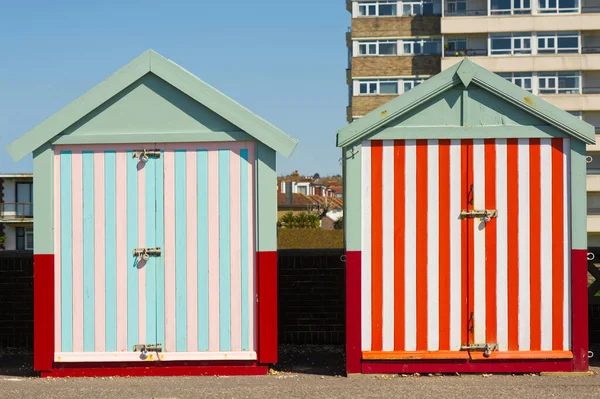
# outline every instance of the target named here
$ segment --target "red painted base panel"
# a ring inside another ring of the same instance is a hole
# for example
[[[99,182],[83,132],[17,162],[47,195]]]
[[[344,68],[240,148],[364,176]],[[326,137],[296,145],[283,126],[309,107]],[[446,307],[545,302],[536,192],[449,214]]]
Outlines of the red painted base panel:
[[[434,361],[387,362],[366,361],[362,362],[362,373],[367,374],[391,374],[432,373],[522,373],[549,372],[569,372],[573,371],[573,365],[571,359],[563,360],[541,361],[492,361],[488,362],[482,361],[471,362],[469,361],[459,362],[455,360],[443,361],[444,360]]]
[[[50,371],[45,371],[41,372],[41,377],[46,378],[50,377],[54,378],[71,377],[106,377],[110,376],[119,377],[162,376],[226,376],[257,375],[266,375],[268,371],[268,366],[264,365],[259,365],[253,362],[233,363],[217,363],[219,362],[191,364],[170,362],[169,364],[163,363],[156,363],[140,365],[139,363],[134,364],[124,363],[115,364],[89,363],[63,365],[54,363],[54,368]]]

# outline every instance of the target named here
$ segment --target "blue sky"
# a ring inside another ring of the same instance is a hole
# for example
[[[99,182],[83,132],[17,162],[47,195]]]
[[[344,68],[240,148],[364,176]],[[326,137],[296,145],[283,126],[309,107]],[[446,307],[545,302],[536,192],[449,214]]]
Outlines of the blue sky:
[[[0,173],[27,172],[32,170],[31,156],[15,164],[6,151],[6,145],[78,97],[150,47],[172,60],[301,141],[291,159],[278,158],[278,174],[284,174],[296,169],[305,174],[335,174],[341,172],[339,151],[335,146],[335,132],[346,124],[347,87],[345,81],[347,54],[344,35],[351,20],[343,0],[308,0],[298,1],[266,0],[112,0],[92,1],[70,0],[21,0],[17,1],[0,1],[0,146]]]

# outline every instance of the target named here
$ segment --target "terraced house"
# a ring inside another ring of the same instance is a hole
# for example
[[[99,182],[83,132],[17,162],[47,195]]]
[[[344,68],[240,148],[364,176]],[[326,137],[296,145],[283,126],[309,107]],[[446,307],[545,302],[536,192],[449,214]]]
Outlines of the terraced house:
[[[527,90],[596,126],[596,134],[600,136],[600,0],[451,0],[383,1],[346,0],[347,9],[352,15],[351,30],[346,34],[349,57],[347,76],[349,89],[348,122],[357,119],[399,95],[404,93],[433,75],[454,65],[467,56],[473,61]],[[600,145],[588,146],[588,246],[600,248]]]

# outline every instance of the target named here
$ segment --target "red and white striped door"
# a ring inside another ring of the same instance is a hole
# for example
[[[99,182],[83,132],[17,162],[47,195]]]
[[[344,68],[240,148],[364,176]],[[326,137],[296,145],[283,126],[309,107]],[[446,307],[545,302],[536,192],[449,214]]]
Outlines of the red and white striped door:
[[[568,139],[488,139],[484,140],[411,140],[367,141],[363,142],[362,239],[362,347],[364,353],[438,352],[441,357],[470,344],[497,344],[499,352],[518,351],[531,353],[542,351],[566,351],[570,350],[569,257]],[[496,210],[498,216],[487,222],[479,218],[461,218],[461,210]]]

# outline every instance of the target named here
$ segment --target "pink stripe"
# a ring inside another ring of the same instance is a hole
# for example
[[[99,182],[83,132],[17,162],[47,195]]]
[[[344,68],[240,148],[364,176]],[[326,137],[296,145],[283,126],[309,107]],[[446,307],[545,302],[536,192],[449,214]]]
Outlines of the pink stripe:
[[[72,227],[73,241],[72,250],[73,260],[72,269],[73,309],[73,352],[79,352],[83,351],[83,230],[82,217],[83,209],[82,186],[82,154],[79,150],[72,153]]]
[[[211,149],[208,153],[208,215],[209,237],[208,247],[209,269],[209,351],[219,351],[219,219],[218,215],[219,209],[219,201],[218,194],[219,190],[218,173],[218,152]]]
[[[231,351],[237,351],[241,350],[241,261],[240,252],[241,248],[240,211],[240,159],[239,150],[230,151],[230,258],[231,262],[230,271],[231,297]]]
[[[138,264],[138,335],[139,343],[146,343],[146,262],[142,260]],[[141,167],[138,172],[138,189],[137,193],[138,197],[138,248],[146,248],[146,238],[145,234],[146,230],[146,214],[145,191],[145,168]]]
[[[197,260],[197,177],[196,152],[192,150],[186,151],[186,200],[187,216],[186,220],[187,234],[187,257],[186,261],[187,269],[187,348],[188,352],[197,352],[198,348],[198,301],[197,278],[198,263]]]
[[[60,180],[60,153],[55,150],[54,157],[54,238],[55,260],[55,279],[54,284],[55,290],[54,294],[55,301],[54,305],[55,311],[55,352],[61,352],[61,249],[61,244],[60,229],[61,223],[60,200],[61,181]]]
[[[175,283],[176,279],[175,272],[175,215],[174,192],[174,152],[171,150],[165,150],[164,155],[164,194],[165,248],[165,315],[165,347],[167,352],[176,352],[176,326],[175,322],[176,310],[175,298],[176,292]]]
[[[95,152],[93,156],[94,160],[94,254],[95,258],[94,263],[94,289],[95,293],[94,304],[94,322],[95,328],[94,341],[95,351],[100,352],[105,351],[105,215],[104,164],[104,152]]]
[[[116,274],[117,279],[116,286],[117,290],[116,294],[117,312],[117,351],[127,351],[127,267],[127,262],[128,256],[126,231],[127,233],[127,197],[126,176],[119,173],[125,172],[127,168],[126,152],[121,151],[116,153],[116,168],[117,172],[116,191]]]
[[[255,210],[254,191],[254,174],[255,152],[255,147],[253,143],[247,143],[248,155],[248,200],[249,220],[248,225],[250,230],[248,236],[249,243],[248,244],[248,257],[249,261],[248,270],[249,297],[248,299],[250,303],[249,308],[251,313],[250,317],[249,336],[250,350],[255,350],[256,346],[255,339],[256,304],[255,267],[255,235],[254,214]]]

